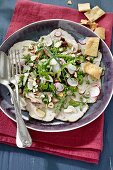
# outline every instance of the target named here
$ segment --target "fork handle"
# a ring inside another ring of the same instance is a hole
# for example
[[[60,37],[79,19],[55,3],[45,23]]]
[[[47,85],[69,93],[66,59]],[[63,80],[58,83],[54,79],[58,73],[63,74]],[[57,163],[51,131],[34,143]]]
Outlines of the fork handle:
[[[23,119],[21,113],[21,109],[19,107],[17,100],[16,92],[13,91],[9,85],[7,85],[7,87],[9,90],[11,94],[14,105],[15,111],[17,113],[15,113],[17,124],[16,140],[16,145],[20,148],[30,147],[32,144],[32,140],[30,135],[26,127]]]

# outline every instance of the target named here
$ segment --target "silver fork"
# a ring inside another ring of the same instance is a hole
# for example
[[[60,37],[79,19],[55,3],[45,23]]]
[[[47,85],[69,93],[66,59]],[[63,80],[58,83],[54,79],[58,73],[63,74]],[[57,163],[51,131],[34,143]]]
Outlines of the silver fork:
[[[32,140],[30,135],[22,118],[22,116],[20,106],[20,101],[18,85],[18,81],[16,76],[21,74],[21,69],[20,58],[19,51],[11,51],[9,54],[9,76],[8,74],[10,82],[14,84],[15,86],[16,91],[14,91],[17,101],[16,115],[17,127],[16,138],[16,142],[17,146],[21,148],[30,147],[32,143]]]

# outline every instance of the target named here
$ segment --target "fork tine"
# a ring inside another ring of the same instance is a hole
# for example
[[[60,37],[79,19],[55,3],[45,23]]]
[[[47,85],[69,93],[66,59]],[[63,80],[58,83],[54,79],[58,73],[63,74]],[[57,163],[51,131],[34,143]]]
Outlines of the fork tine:
[[[14,54],[11,50],[10,55],[10,62],[11,72],[11,76],[14,76],[14,66],[13,59],[14,61],[13,56]]]
[[[12,74],[10,79],[9,82],[14,84],[15,85],[15,89],[16,90],[12,91],[14,89],[11,89],[13,101],[14,102],[15,114],[16,119],[17,123],[16,141],[17,146],[22,148],[23,147],[31,146],[32,142],[32,140],[28,131],[26,127],[22,118],[22,116],[20,104],[21,104],[20,101],[19,90],[18,83],[16,75],[19,76],[17,75],[18,71],[18,66],[19,66],[21,70],[19,59],[18,58],[19,58],[18,53],[16,56],[16,51],[11,51],[13,52],[9,52],[9,66],[11,69],[9,73],[10,76],[10,72]],[[14,70],[16,66],[16,74],[13,73],[15,73]],[[16,60],[18,59],[18,61]],[[9,85],[8,87],[10,87]],[[20,74],[20,71],[19,72]]]
[[[16,69],[19,70],[15,72],[18,74],[21,74],[21,68],[20,59],[20,55],[19,50],[16,50],[15,53],[16,58],[15,59],[16,63],[15,61],[16,65]],[[19,93],[18,82],[16,82],[17,86],[16,84],[17,97],[19,108],[20,106],[20,97]]]
[[[10,56],[11,54],[9,50],[8,55],[9,53],[8,58],[8,78],[10,81],[11,77],[11,58],[10,60],[11,57]]]
[[[16,70],[16,76],[18,73],[18,66],[17,55],[17,51],[15,50],[13,54],[14,56],[13,61],[13,63],[15,58],[15,63],[13,65],[15,64]]]
[[[17,53],[18,65],[19,70],[19,74],[21,74],[21,68],[20,57],[20,53],[18,49]]]
[[[13,54],[14,54],[15,63],[16,69],[16,73],[15,77],[16,83],[16,87],[15,85],[16,89],[17,99],[19,107],[20,107],[20,101],[19,92],[17,79],[16,75],[18,75],[18,51],[16,49]]]
[[[18,84],[17,78],[18,72],[18,66],[17,55],[17,51],[16,50],[12,50],[11,52],[10,50],[9,57],[9,65],[11,74],[10,72],[11,75],[10,76],[11,81],[15,86],[16,94],[18,103],[20,106],[19,102],[20,104],[19,99]]]

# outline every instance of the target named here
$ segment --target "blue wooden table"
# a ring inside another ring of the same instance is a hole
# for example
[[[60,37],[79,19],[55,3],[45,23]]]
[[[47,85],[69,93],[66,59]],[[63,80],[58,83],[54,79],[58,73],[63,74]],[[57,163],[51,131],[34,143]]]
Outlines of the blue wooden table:
[[[105,116],[104,135],[104,146],[102,154],[101,153],[100,161],[98,165],[90,164],[79,161],[71,160],[60,157],[47,154],[33,151],[29,151],[24,149],[20,149],[12,147],[2,144],[0,144],[0,170],[113,170],[113,98],[110,103],[105,112]],[[0,0],[0,44],[3,40],[3,38],[6,32],[12,16],[15,5],[16,0]],[[90,2],[92,7],[96,5],[100,6],[100,7],[106,11],[108,11],[113,12],[113,0],[73,0],[73,5],[69,6],[70,8],[77,8],[77,3],[79,3]],[[66,3],[66,0],[34,0],[36,1],[44,3],[53,4],[64,6],[68,6]],[[112,53],[113,51],[113,44],[112,46]],[[112,36],[112,40],[113,42],[113,38]]]

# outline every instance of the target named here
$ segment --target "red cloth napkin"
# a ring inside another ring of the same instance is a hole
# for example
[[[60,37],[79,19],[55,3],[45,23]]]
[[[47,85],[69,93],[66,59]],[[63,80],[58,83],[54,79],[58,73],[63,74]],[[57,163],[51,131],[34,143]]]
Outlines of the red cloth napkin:
[[[72,159],[80,160],[92,163],[98,163],[100,152],[102,151],[103,143],[103,130],[104,114],[102,114],[98,119],[86,126],[79,129],[66,132],[54,133],[37,132],[32,130],[29,130],[32,137],[33,141],[32,147],[27,149],[40,151],[56,155],[61,156]],[[32,22],[46,19],[55,18],[61,18],[70,20],[78,22],[82,19],[85,18],[83,14],[73,9],[62,7],[51,5],[44,4],[33,2],[26,0],[22,0],[17,2],[13,17],[8,30],[7,35],[8,36],[18,29]],[[1,143],[5,143],[9,145],[15,146],[16,123],[11,120],[1,112],[0,113],[0,141]],[[110,47],[112,32],[112,14],[108,13],[106,15],[99,20],[99,25],[105,27],[106,31],[106,42]]]

